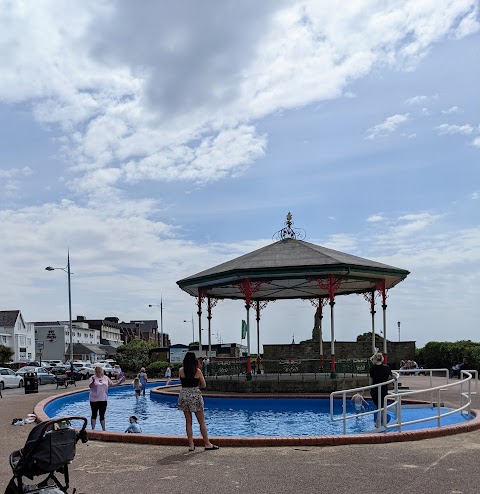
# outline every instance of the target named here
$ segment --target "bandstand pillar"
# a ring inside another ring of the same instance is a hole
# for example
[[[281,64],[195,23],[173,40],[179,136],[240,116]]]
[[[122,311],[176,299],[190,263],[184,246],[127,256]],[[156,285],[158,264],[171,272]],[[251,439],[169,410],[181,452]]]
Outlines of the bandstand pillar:
[[[245,298],[246,317],[247,331],[247,363],[246,380],[252,380],[251,368],[250,345],[250,311],[252,295],[253,293],[257,292],[262,284],[262,282],[257,282],[251,283],[250,278],[246,278],[238,283],[239,289],[244,294]]]

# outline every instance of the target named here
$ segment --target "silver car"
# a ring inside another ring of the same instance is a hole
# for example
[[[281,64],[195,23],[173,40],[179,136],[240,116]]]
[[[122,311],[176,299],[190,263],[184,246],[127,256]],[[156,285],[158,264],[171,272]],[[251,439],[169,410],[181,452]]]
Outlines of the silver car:
[[[38,382],[39,385],[44,384],[53,383],[55,380],[55,375],[51,373],[43,367],[36,367],[28,366],[20,369],[15,373],[23,378],[24,378],[24,374],[28,372],[33,372],[37,374]]]
[[[23,377],[18,375],[12,370],[8,368],[0,368],[0,389],[2,390],[6,388],[23,387],[24,382]]]

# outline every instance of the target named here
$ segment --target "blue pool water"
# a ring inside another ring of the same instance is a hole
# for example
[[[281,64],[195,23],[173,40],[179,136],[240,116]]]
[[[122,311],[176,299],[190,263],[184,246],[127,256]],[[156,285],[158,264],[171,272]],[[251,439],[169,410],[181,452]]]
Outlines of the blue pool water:
[[[329,399],[279,398],[220,398],[204,397],[206,420],[210,436],[243,436],[247,437],[282,436],[306,436],[339,435],[343,434],[343,423],[330,421]],[[133,390],[130,386],[110,388],[106,418],[107,430],[115,432],[123,432],[129,425],[128,420],[129,416],[136,415],[144,433],[166,435],[185,435],[184,414],[177,409],[177,397],[150,394],[149,388],[158,387],[160,383],[147,384],[147,394],[136,401]],[[90,417],[90,409],[87,391],[56,399],[45,407],[45,411],[48,416],[55,417],[75,415]],[[347,434],[367,432],[373,429],[373,414],[347,421]],[[422,417],[435,417],[436,409],[426,408],[402,409],[403,420],[411,420]],[[457,413],[442,419],[442,425],[447,425],[464,422],[467,418]],[[411,430],[437,426],[436,419],[425,423],[405,427],[401,430]],[[336,400],[335,413],[341,414],[341,401]],[[194,435],[200,435],[198,425],[194,419]],[[349,406],[348,413],[352,415],[353,409]]]

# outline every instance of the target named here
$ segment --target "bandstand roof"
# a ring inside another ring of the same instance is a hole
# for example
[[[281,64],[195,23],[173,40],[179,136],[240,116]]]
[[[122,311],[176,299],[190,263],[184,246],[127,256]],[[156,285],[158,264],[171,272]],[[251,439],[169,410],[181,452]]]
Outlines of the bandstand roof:
[[[409,271],[374,261],[344,253],[293,238],[284,238],[267,246],[178,281],[177,283],[181,289],[193,296],[205,296],[222,299],[246,299],[239,283],[247,278],[256,286],[251,299],[266,300],[328,297],[328,279],[331,274],[338,282],[335,295],[371,292],[377,288],[379,283],[385,282],[385,288],[390,289],[408,276]]]

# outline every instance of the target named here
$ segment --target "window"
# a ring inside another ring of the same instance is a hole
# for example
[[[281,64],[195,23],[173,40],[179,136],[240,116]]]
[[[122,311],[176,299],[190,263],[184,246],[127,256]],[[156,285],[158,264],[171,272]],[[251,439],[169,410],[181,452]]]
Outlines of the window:
[[[1,340],[2,344],[6,344],[7,340],[7,337],[3,335],[2,334],[0,342]]]
[[[31,346],[32,342],[31,338],[27,338],[27,346]]]
[[[29,360],[32,359],[32,353],[29,352],[28,354],[28,358]]]

